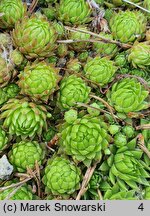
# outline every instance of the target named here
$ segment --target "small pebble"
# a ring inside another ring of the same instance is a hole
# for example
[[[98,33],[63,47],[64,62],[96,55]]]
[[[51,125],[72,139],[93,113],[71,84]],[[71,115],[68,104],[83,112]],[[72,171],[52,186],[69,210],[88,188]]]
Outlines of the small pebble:
[[[3,155],[0,159],[0,179],[3,180],[8,179],[8,177],[12,174],[13,170],[13,167],[9,162],[6,156],[7,155]]]

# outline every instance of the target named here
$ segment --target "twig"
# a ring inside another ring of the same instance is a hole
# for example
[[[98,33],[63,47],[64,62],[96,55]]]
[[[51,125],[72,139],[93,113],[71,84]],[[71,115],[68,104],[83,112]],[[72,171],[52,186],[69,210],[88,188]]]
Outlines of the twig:
[[[112,116],[116,122],[117,122],[116,118],[113,112],[114,112],[113,106],[112,108],[104,99],[103,99],[97,96],[90,94],[90,97],[95,98],[97,100],[101,101],[109,110]]]
[[[144,140],[144,136],[141,134],[140,133],[137,137],[137,138],[139,142],[138,144],[141,149],[142,149],[144,153],[146,153],[150,160],[150,152],[145,145]]]
[[[107,111],[100,108],[97,108],[90,105],[79,102],[76,102],[77,105],[82,106],[87,108],[91,108],[95,110],[97,110],[103,113],[107,113],[107,114],[111,115],[111,113]],[[116,118],[120,120],[121,120],[118,116],[114,115],[115,117]]]
[[[8,186],[2,187],[0,188],[0,192],[1,192],[8,189],[15,187],[17,187],[24,184],[33,178],[33,176],[31,177],[29,177],[20,182],[12,184]]]
[[[48,143],[47,141],[47,146],[51,148],[55,145],[56,145],[59,139],[59,136],[56,134]]]
[[[88,189],[87,186],[94,172],[94,169],[95,171],[97,164],[101,161],[97,161],[93,166],[94,167],[91,167],[87,168],[87,170],[83,179],[83,181],[79,192],[76,198],[76,200],[80,200],[81,199],[81,195],[82,197],[87,190]]]
[[[107,111],[99,108],[94,107],[90,105],[79,102],[76,102],[77,105],[82,106],[87,108],[91,108],[92,109],[97,110],[104,113],[111,114]]]
[[[40,169],[37,159],[35,163],[35,168],[37,172],[38,184],[39,185],[38,196],[41,197],[41,190],[40,192],[41,186],[41,182]]]
[[[14,176],[21,178],[29,178],[31,176],[29,174],[25,173],[15,173]]]
[[[148,13],[150,13],[150,11],[145,8],[142,7],[134,3],[127,0],[122,0],[122,1],[132,5]]]
[[[67,26],[65,26],[65,29],[73,32],[80,32],[92,35],[93,36],[99,38],[103,41],[107,43],[110,43],[115,44],[121,47],[126,48],[130,48],[133,46],[129,44],[125,44],[115,40],[113,40],[106,38],[105,37],[98,34],[94,33],[90,31],[87,31],[82,29],[76,28],[71,27],[73,28],[71,28]]]
[[[20,185],[16,187],[12,192],[8,194],[4,200],[9,200],[19,189],[23,186],[21,185]]]
[[[145,152],[149,158],[150,160],[150,151],[144,146],[140,144],[139,143],[139,147],[144,151],[142,152]]]
[[[97,43],[102,43],[102,42],[105,43],[109,43],[105,41],[106,42],[101,41],[103,40],[89,39],[82,39],[84,40],[80,39],[80,40],[69,39],[67,40],[57,40],[57,43],[69,44],[72,43],[84,42]]]
[[[32,14],[38,3],[38,0],[33,0],[29,8],[29,12]]]
[[[145,129],[150,129],[150,124],[142,124],[144,125],[140,125],[136,127],[136,130]]]
[[[47,145],[49,144],[47,143],[46,142],[46,147],[53,152],[55,152],[55,150]]]
[[[88,3],[91,9],[93,8],[99,10],[100,10],[100,8],[98,4],[93,0],[87,0]]]
[[[103,200],[103,197],[101,192],[98,188],[97,191],[100,201],[101,200]]]
[[[0,17],[4,16],[5,13],[0,13]]]
[[[36,175],[32,170],[32,169],[28,167],[27,170],[28,173],[32,176],[33,176],[33,177],[35,180],[37,184],[38,190],[38,196],[40,197],[41,196],[40,185],[40,181]]]

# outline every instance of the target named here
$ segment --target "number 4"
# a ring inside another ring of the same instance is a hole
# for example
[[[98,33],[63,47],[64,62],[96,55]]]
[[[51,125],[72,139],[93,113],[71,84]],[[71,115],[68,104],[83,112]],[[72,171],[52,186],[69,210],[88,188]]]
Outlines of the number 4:
[[[143,203],[141,203],[138,208],[139,210],[143,211],[144,209]]]

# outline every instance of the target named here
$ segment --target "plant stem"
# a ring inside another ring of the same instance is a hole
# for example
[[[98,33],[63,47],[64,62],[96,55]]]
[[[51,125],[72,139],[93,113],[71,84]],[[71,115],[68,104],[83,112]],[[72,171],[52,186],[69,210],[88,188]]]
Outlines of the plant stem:
[[[58,43],[70,44],[71,43],[86,42],[93,42],[94,44],[94,42],[98,43],[102,43],[102,40],[86,39],[88,40],[77,40],[69,39],[67,40],[57,40]]]
[[[97,192],[99,196],[100,201],[101,200],[103,200],[102,194],[100,190],[98,189],[97,188]]]
[[[150,129],[150,124],[142,124],[144,125],[140,125],[136,127],[136,130],[145,129]]]
[[[137,4],[134,3],[128,0],[121,0],[124,2],[132,5],[148,13],[150,13],[150,11],[145,8],[142,7]]]
[[[65,29],[73,32],[80,32],[84,33],[89,34],[92,36],[99,38],[103,41],[107,43],[110,43],[115,44],[121,47],[126,48],[130,48],[133,46],[129,44],[125,44],[115,40],[113,40],[106,38],[105,37],[98,34],[94,33],[90,31],[82,30],[84,29],[75,28],[71,27],[73,28],[66,26]],[[98,41],[93,41],[96,42]]]
[[[88,169],[87,167],[87,170],[83,179],[83,181],[79,192],[76,198],[76,200],[80,200],[81,199],[81,195],[82,197],[87,190],[88,189],[87,186],[94,172],[94,169],[95,171],[97,164],[101,161],[99,161],[95,162],[95,163],[91,168],[91,165]]]
[[[29,8],[29,12],[32,14],[38,3],[38,0],[33,0]]]
[[[90,94],[90,97],[95,98],[97,100],[101,101],[109,110],[112,116],[116,122],[117,122],[116,118],[113,112],[114,112],[113,106],[112,108],[104,99],[103,99],[97,96]]]
[[[97,110],[104,113],[111,114],[107,111],[99,108],[94,107],[90,105],[79,102],[76,102],[77,105],[82,106],[87,108],[91,108],[92,109]]]
[[[150,152],[146,146],[145,145],[144,140],[144,136],[141,134],[140,133],[137,137],[139,144],[138,142],[139,147],[143,150],[144,154],[145,152],[146,154],[149,158],[150,160]]]
[[[2,187],[0,188],[0,192],[1,192],[8,189],[15,187],[21,186],[33,178],[34,177],[29,177],[20,182],[13,184],[12,184],[8,186]]]

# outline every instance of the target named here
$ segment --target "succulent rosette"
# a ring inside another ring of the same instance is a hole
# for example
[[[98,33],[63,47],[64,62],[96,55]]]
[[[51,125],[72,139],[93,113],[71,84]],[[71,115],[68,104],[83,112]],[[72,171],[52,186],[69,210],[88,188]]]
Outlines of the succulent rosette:
[[[0,16],[0,28],[12,28],[14,27],[16,22],[22,18],[23,18],[25,14],[27,9],[26,4],[25,4],[20,0],[1,0],[0,3],[0,13],[2,13],[2,16]]]
[[[21,90],[21,94],[27,95],[31,97],[32,99],[37,100],[41,100],[45,102],[47,102],[51,94],[56,90],[57,84],[59,80],[58,72],[59,70],[43,61],[43,62],[28,64],[24,69],[19,75],[19,80],[18,85],[20,86]]]
[[[88,102],[89,99],[90,87],[88,87],[83,79],[74,75],[70,75],[70,76],[64,78],[61,83],[58,95],[58,104],[60,108],[64,109],[68,109],[71,107],[76,106],[76,102],[80,102],[84,103]]]
[[[141,159],[142,155],[142,151],[138,150],[133,151],[120,149],[114,156],[113,163],[111,166],[109,173],[112,183],[115,184],[116,180],[116,178],[118,178],[123,181],[133,189],[138,188],[137,183],[144,185],[149,186],[149,184],[147,180],[148,178],[149,180],[150,176],[147,170],[146,171],[147,168],[142,164],[144,164]]]
[[[130,53],[128,57],[129,62],[131,62],[134,67],[137,68],[137,67],[141,68],[145,68],[149,66],[150,66],[150,42],[144,42],[136,44],[131,48]]]
[[[12,164],[14,168],[20,172],[24,172],[27,170],[27,166],[28,167],[32,169],[35,167],[36,160],[39,166],[42,164],[44,158],[45,152],[43,148],[41,146],[37,141],[21,141],[21,142],[13,144],[12,148],[9,153],[9,160],[11,164]]]
[[[1,87],[0,92],[0,105],[4,104],[8,99],[7,95],[3,90]]]
[[[144,200],[150,200],[150,185],[149,187],[145,187],[144,194],[144,198],[143,196]]]
[[[73,71],[77,73],[80,72],[81,68],[82,67],[80,62],[79,62],[78,58],[74,58],[76,59],[71,59],[68,61],[66,66],[67,70],[73,72]]]
[[[0,105],[2,105],[11,98],[15,98],[13,97],[17,96],[20,91],[20,89],[17,84],[13,83],[8,84],[6,87],[0,89]]]
[[[138,81],[134,78],[125,78],[119,81],[114,84],[113,85],[111,90],[109,90],[107,96],[110,103],[116,110],[117,112],[126,113],[139,111],[148,107],[147,104],[148,103],[144,100],[148,97],[149,92],[145,90],[143,86],[141,85],[139,81]]]
[[[113,186],[114,188],[117,183],[118,185],[120,190],[128,192],[129,188],[136,190],[139,188],[139,184],[143,186],[149,186],[149,180],[150,176],[149,171],[149,166],[143,161],[142,156],[143,158],[143,153],[140,149],[136,148],[136,141],[133,142],[128,142],[125,146],[121,147],[117,150],[115,146],[111,146],[111,153],[109,157],[105,160],[104,160],[99,169],[100,169],[102,173],[104,173],[109,176],[109,180]]]
[[[30,17],[26,17],[17,23],[14,30],[13,31],[13,40],[15,47],[17,47],[26,57],[30,59],[35,58],[42,58],[50,56],[55,48],[56,48],[56,44],[55,43],[57,39],[57,35],[54,26],[47,21],[46,17],[33,15],[29,18]]]
[[[114,62],[115,60],[115,65],[121,68],[122,70],[124,66],[126,70],[127,67],[128,65],[127,53],[125,52],[120,52],[122,53],[118,53],[115,57]]]
[[[55,21],[54,20],[53,25],[58,36],[58,39],[62,39],[65,35],[65,29],[62,23],[61,22],[57,22]]]
[[[58,19],[68,25],[78,25],[88,23],[90,21],[91,9],[88,3],[84,0],[77,0],[79,1],[73,0],[61,0],[58,6],[57,5]]]
[[[15,75],[15,71],[13,70],[13,66],[9,63],[7,63],[5,59],[0,56],[0,87],[3,87],[7,85],[11,79]]]
[[[118,183],[117,182],[114,186],[107,190],[104,194],[104,200],[136,200],[135,193],[136,195],[136,191],[134,190],[128,190],[128,191],[124,189],[121,189]]]
[[[8,99],[13,98],[17,95],[19,94],[20,90],[20,89],[17,84],[13,83],[11,83],[4,88],[4,92],[6,92]]]
[[[100,42],[96,43],[98,42],[93,43],[93,47],[97,54],[100,54],[102,56],[113,56],[118,50],[118,46],[115,44],[110,43],[106,43],[102,41],[103,42]],[[107,34],[103,32],[102,31],[99,35],[107,39],[113,40],[113,36],[111,34]]]
[[[11,62],[17,66],[21,65],[22,62],[23,64],[24,58],[24,57],[21,52],[16,49],[14,50],[10,53],[10,56]]]
[[[33,198],[32,189],[26,184],[22,185],[9,199],[10,200],[32,200]],[[13,194],[14,188],[10,188],[8,189],[7,189],[2,192],[0,192],[0,200],[5,200],[12,192]],[[12,184],[16,183],[18,182],[14,180],[12,181],[6,181],[8,182],[4,184],[5,187],[10,186]]]
[[[69,31],[68,34],[67,38],[71,40],[86,40],[83,42],[79,42],[70,44],[70,47],[74,50],[78,52],[81,51],[86,50],[86,49],[89,44],[90,43],[85,41],[87,40],[88,41],[90,39],[91,35],[83,32],[75,32]],[[87,28],[84,26],[80,26],[76,29],[78,30],[78,29],[80,30],[87,31]]]
[[[103,86],[107,84],[112,81],[114,75],[117,70],[117,67],[115,66],[113,61],[109,60],[106,58],[94,57],[96,58],[94,58],[86,63],[84,67],[84,73],[86,77],[87,78]]]
[[[68,46],[65,44],[59,44],[57,48],[57,55],[62,58],[66,56],[68,53]]]
[[[87,115],[77,119],[75,121],[69,124],[67,122],[62,128],[62,130],[60,134],[61,139],[60,141],[60,145],[62,149],[67,155],[71,155],[74,159],[78,161],[82,161],[85,165],[89,166],[92,160],[98,160],[101,158],[102,154],[102,150],[106,149],[108,145],[108,136],[106,131],[103,125],[103,121],[101,119],[97,117],[93,117],[89,115]]]
[[[112,34],[114,38],[114,39],[119,40],[124,43],[132,42],[136,40],[137,37],[142,37],[142,34],[144,34],[146,30],[146,19],[144,15],[141,12],[137,11],[131,11],[125,10],[127,11],[121,11],[117,13],[111,18],[110,22],[110,26]]]
[[[43,181],[47,188],[53,195],[65,196],[71,194],[72,194],[77,190],[78,190],[80,186],[81,176],[81,172],[80,170],[74,163],[67,159],[63,157],[60,157],[56,156],[56,157],[49,160],[46,166],[45,170],[45,174],[43,178]]]
[[[40,136],[41,135],[43,130],[46,130],[47,126],[46,119],[51,116],[47,111],[45,107],[41,105],[37,105],[33,102],[29,102],[27,98],[23,98],[25,99],[10,99],[1,109],[0,119],[4,119],[3,126],[5,128],[8,130],[10,135],[22,136],[22,140],[23,139],[27,137],[33,138],[36,135]]]

